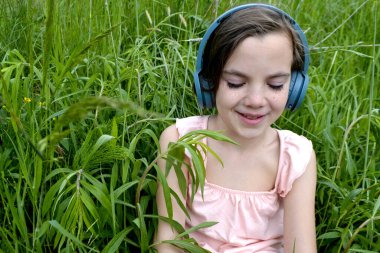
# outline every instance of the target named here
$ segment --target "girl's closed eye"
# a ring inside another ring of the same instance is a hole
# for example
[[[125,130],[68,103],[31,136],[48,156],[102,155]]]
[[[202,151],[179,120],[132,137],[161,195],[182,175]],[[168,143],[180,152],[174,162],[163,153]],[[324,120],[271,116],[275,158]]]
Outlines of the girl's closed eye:
[[[244,83],[239,83],[235,82],[225,81],[227,82],[227,86],[230,88],[234,89],[239,88],[242,86],[243,86]]]
[[[269,87],[274,90],[279,91],[283,89],[284,85],[285,84],[280,83],[276,84],[278,83],[274,84],[268,84]]]
[[[285,85],[289,79],[289,75],[285,74],[282,74],[284,75],[274,77],[269,79],[267,82],[267,85],[273,90],[278,91],[282,90]]]
[[[246,82],[245,83],[246,78],[245,78],[244,74],[241,73],[235,70],[223,70],[222,78],[226,83],[228,87],[234,89],[242,87]]]

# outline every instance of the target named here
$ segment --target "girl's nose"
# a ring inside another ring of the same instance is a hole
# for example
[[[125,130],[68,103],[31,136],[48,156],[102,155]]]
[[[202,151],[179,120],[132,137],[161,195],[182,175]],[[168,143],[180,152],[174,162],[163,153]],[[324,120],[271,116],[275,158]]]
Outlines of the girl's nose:
[[[265,96],[264,92],[261,88],[257,87],[249,87],[246,92],[244,99],[244,104],[245,106],[256,107],[260,107],[264,105],[265,100]]]

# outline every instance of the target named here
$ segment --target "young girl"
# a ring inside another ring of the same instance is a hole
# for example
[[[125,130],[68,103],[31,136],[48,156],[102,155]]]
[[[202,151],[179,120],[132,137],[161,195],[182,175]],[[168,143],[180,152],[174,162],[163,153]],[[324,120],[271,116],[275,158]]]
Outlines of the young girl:
[[[216,225],[194,232],[190,235],[204,248],[212,252],[284,252],[311,253],[316,252],[314,205],[316,182],[316,159],[311,142],[304,137],[287,130],[279,130],[272,128],[272,124],[277,120],[286,108],[294,109],[299,106],[305,94],[308,80],[306,72],[309,64],[307,42],[301,29],[289,16],[273,6],[258,4],[249,4],[232,9],[224,14],[213,23],[202,40],[198,56],[198,63],[195,75],[195,87],[200,105],[208,107],[215,105],[218,114],[207,116],[195,116],[177,120],[176,124],[169,127],[163,131],[160,141],[162,152],[166,151],[169,143],[177,141],[183,135],[193,130],[204,129],[220,131],[239,144],[235,145],[208,138],[203,141],[223,159],[223,167],[212,154],[204,154],[206,177],[203,197],[199,190],[192,203],[188,197],[180,200],[187,204],[191,219],[187,218],[175,200],[173,201],[174,219],[187,229],[206,221],[217,221]],[[176,234],[167,223],[160,221],[156,238],[157,242],[174,238]],[[158,213],[163,216],[168,216],[161,186],[157,194]],[[171,170],[167,178],[169,185],[178,195],[182,197],[174,170]],[[176,252],[183,252],[168,244],[162,243],[157,248],[161,253]],[[165,171],[165,160],[160,160],[158,165]],[[190,163],[191,157],[187,156],[185,162]],[[192,183],[188,178],[189,190]]]

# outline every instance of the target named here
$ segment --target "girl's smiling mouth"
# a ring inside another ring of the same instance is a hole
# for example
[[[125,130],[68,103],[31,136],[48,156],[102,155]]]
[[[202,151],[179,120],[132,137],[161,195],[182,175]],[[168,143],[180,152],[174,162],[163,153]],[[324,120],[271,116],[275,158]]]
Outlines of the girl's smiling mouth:
[[[249,125],[254,125],[258,124],[264,119],[265,115],[266,114],[249,114],[238,112],[237,113],[242,122]]]

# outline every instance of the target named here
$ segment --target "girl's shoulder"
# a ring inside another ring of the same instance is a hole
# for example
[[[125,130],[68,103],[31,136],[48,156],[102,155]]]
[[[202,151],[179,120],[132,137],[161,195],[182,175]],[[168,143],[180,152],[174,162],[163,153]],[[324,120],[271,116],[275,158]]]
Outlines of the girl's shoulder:
[[[280,147],[281,152],[280,156],[278,178],[277,182],[278,184],[278,192],[282,197],[286,196],[291,189],[293,184],[296,179],[303,175],[314,153],[312,142],[304,136],[300,135],[288,130],[278,130],[280,141]]]
[[[313,147],[312,143],[309,139],[302,135],[300,135],[289,130],[278,130],[277,129],[280,140],[280,142],[284,147],[291,146],[298,147],[303,149],[307,148],[307,152],[308,150],[310,152]]]

